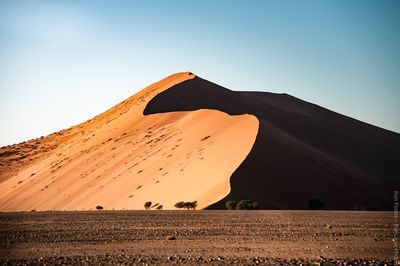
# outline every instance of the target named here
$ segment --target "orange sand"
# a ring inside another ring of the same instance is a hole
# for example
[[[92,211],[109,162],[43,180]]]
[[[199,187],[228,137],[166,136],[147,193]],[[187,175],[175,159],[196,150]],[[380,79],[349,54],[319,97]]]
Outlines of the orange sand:
[[[227,196],[230,191],[230,177],[250,152],[255,141],[259,124],[257,118],[252,115],[231,116],[223,112],[205,109],[196,111],[163,113],[144,116],[143,111],[149,101],[157,94],[176,84],[195,77],[192,73],[178,73],[153,84],[102,114],[81,124],[37,140],[38,146],[47,148],[32,147],[25,143],[3,148],[0,151],[17,150],[21,159],[7,160],[8,156],[0,163],[0,211],[59,210],[93,210],[98,204],[107,209],[143,209],[144,202],[149,201],[163,205],[164,209],[174,209],[174,204],[179,201],[198,201],[198,208],[204,208]]]

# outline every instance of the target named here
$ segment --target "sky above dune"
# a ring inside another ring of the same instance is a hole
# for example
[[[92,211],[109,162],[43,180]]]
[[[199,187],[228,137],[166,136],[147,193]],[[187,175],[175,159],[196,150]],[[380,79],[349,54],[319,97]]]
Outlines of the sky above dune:
[[[188,71],[233,90],[250,90],[286,93],[352,117],[400,133],[400,50],[400,1],[227,1],[1,1],[0,7],[0,146],[11,144],[48,134],[84,121],[104,111],[150,84],[172,73]]]

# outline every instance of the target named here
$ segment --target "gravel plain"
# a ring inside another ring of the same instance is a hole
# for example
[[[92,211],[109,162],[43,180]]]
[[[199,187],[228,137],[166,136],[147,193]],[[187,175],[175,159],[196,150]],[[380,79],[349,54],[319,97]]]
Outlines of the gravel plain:
[[[93,211],[91,212],[38,212],[0,213],[0,265],[108,265],[146,265],[184,264],[188,265],[203,264],[221,265],[226,264],[252,265],[393,265],[399,262],[394,261],[393,225],[394,221],[392,212],[310,211]]]

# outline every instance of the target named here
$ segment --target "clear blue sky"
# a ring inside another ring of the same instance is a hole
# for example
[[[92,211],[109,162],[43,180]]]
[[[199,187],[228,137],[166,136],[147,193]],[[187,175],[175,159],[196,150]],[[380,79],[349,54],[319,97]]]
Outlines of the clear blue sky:
[[[175,72],[190,71],[204,78],[234,90],[248,90],[284,92],[369,123],[395,131],[400,132],[400,1],[369,1],[365,0],[321,1],[233,1],[229,0],[205,1],[0,1],[0,146],[14,143],[48,134],[81,122],[92,117],[123,100],[151,83]]]

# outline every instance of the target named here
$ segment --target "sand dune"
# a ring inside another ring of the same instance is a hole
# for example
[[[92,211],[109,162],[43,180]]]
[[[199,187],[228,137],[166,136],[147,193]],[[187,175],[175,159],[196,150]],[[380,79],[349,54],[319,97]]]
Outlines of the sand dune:
[[[308,199],[317,198],[323,201],[326,209],[361,209],[384,210],[392,208],[392,192],[398,185],[400,159],[400,138],[399,134],[375,127],[303,101],[289,95],[255,92],[234,92],[200,78],[190,73],[178,73],[151,85],[107,111],[81,124],[45,137],[10,146],[0,148],[0,211],[41,210],[93,210],[98,204],[107,209],[143,209],[144,202],[152,201],[153,205],[163,205],[163,209],[174,209],[175,202],[197,200],[200,208],[224,208],[224,203],[228,200],[252,199],[260,202],[263,209],[308,209]]]
[[[166,114],[143,115],[143,111],[148,101],[158,93],[182,81],[194,78],[192,74],[180,72],[148,87],[104,113],[82,124],[38,140],[9,147],[3,147],[1,151],[2,156],[0,192],[0,211],[43,210],[90,210],[100,205],[107,209],[143,209],[144,202],[151,201],[155,204],[163,205],[164,209],[172,209],[175,202],[197,200],[199,209],[219,201],[230,192],[229,180],[231,175],[250,152],[258,130],[258,119],[251,115],[231,116],[218,110],[201,110],[193,112],[173,112]],[[9,152],[16,150],[25,157],[18,160]],[[40,148],[29,146],[37,142],[36,146],[51,147],[44,151]]]
[[[326,209],[358,209],[389,210],[393,208],[393,191],[399,189],[400,135],[356,120],[285,94],[276,94],[264,92],[234,92],[203,79],[197,78],[180,83],[161,93],[151,100],[145,110],[145,114],[179,111],[190,111],[207,108],[219,110],[234,115],[248,113],[257,116],[260,122],[259,132],[254,146],[250,154],[231,177],[231,192],[225,199],[215,204],[210,208],[222,208],[225,201],[232,199],[252,199],[260,202],[263,209],[307,209],[309,198],[317,198],[323,201]]]

